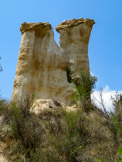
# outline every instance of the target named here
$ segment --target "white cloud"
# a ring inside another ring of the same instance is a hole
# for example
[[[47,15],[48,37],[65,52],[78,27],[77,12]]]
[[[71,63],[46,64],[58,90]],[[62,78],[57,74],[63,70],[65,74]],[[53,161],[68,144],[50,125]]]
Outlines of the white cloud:
[[[90,70],[90,75],[95,76],[93,72],[91,71]]]
[[[107,84],[102,90],[102,96],[105,107],[107,111],[112,111],[113,109],[112,101],[111,97],[115,97],[116,93],[116,91],[115,90],[111,90]],[[99,90],[95,90],[92,95],[91,97],[93,101],[99,108],[103,109],[102,105],[99,103],[101,103],[100,90],[98,91]],[[117,92],[122,93],[122,91],[119,91]]]

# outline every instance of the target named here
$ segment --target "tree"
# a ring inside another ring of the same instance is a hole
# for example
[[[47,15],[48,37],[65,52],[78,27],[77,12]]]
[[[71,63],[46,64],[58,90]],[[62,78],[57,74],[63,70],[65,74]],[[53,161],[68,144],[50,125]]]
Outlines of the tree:
[[[84,73],[82,72],[79,77],[77,77],[73,79],[73,83],[74,83],[76,87],[76,91],[74,91],[74,98],[76,102],[79,101],[81,102],[83,107],[87,107],[91,101],[91,92],[92,94],[94,87],[95,89],[95,84],[97,80],[97,78],[93,76],[92,76],[88,73]]]

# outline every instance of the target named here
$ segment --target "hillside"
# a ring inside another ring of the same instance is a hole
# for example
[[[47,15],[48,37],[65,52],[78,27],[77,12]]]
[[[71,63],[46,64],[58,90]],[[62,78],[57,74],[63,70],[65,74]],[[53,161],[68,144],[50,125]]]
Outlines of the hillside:
[[[2,150],[3,154],[9,161],[16,162],[25,162],[23,161],[32,162],[95,162],[121,162],[122,150],[121,148],[122,144],[122,124],[120,119],[122,114],[116,112],[115,114],[109,114],[109,117],[104,113],[93,105],[89,103],[83,108],[81,104],[73,108],[64,107],[62,104],[55,101],[50,101],[50,104],[43,101],[43,105],[45,105],[45,109],[41,109],[37,114],[30,112],[30,105],[28,101],[25,102],[25,105],[20,105],[20,108],[14,103],[8,104],[1,100],[0,103],[0,115],[1,119],[0,130],[0,146]],[[122,106],[121,102],[121,107],[117,110],[121,110]]]
[[[95,23],[92,19],[78,19],[66,20],[56,27],[56,31],[60,33],[60,48],[56,43],[54,39],[54,33],[51,24],[42,22],[38,23],[23,23],[20,28],[22,36],[14,85],[10,103],[0,97],[0,162],[80,162],[122,162],[122,95],[117,93],[113,99],[114,112],[107,112],[101,97],[101,103],[105,111],[100,110],[93,102],[91,98],[91,95],[95,87],[96,77],[90,75],[90,71],[88,53],[88,46],[92,28]]]

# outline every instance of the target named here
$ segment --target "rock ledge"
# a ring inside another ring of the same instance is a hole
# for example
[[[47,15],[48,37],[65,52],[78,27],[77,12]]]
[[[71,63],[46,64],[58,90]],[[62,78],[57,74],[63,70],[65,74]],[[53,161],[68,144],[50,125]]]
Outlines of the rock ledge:
[[[79,19],[65,20],[59,25],[56,27],[57,32],[59,32],[59,30],[70,27],[78,25],[82,23],[86,23],[87,25],[91,26],[96,23],[94,21],[94,20],[88,18],[86,19],[81,18]]]
[[[24,32],[29,30],[30,31],[31,31],[40,30],[38,29],[43,30],[45,28],[47,30],[51,29],[52,28],[51,24],[47,23],[40,22],[38,23],[28,23],[24,22],[24,24],[23,22],[20,28],[21,33],[23,34]]]

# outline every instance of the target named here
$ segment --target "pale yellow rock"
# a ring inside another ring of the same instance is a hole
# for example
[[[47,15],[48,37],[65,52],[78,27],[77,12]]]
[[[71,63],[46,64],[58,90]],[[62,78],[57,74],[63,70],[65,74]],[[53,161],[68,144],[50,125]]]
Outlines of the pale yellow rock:
[[[18,61],[16,72],[16,75],[14,83],[14,88],[11,100],[18,102],[23,102],[25,99],[34,95],[34,102],[33,104],[38,102],[42,104],[40,100],[46,99],[58,101],[66,104],[67,105],[71,105],[72,103],[74,85],[68,82],[67,73],[67,69],[69,68],[73,71],[73,75],[77,75],[82,70],[89,72],[88,48],[88,44],[91,30],[94,23],[94,20],[85,19],[87,20],[81,19],[74,19],[69,21],[65,21],[55,29],[60,33],[60,48],[56,43],[54,39],[54,33],[52,28],[49,23],[23,23],[20,28],[22,35],[21,43]]]
[[[62,102],[58,102],[54,100],[48,99],[37,99],[33,104],[30,110],[30,112],[31,112],[37,115],[43,114],[44,111],[44,113],[47,112],[54,111],[60,109],[64,109],[69,112],[71,111],[75,111],[78,110],[78,106],[77,108],[76,105],[68,106]]]
[[[12,96],[12,100],[18,101],[22,101],[26,98],[33,95],[34,93],[34,99],[51,99],[58,100],[64,102],[68,104],[71,100],[72,96],[72,92],[73,88],[72,84],[68,83],[67,79],[66,70],[66,64],[64,58],[62,57],[60,48],[59,48],[54,39],[54,34],[50,24],[46,23],[42,23],[36,24],[33,23],[29,24],[24,23],[21,27],[22,35],[20,50],[16,72],[16,75],[14,85],[14,90]]]
[[[64,57],[66,61],[67,65],[72,72],[73,73],[73,77],[74,76],[80,75],[78,74],[83,71],[88,72],[89,72],[89,67],[88,50],[88,45],[91,31],[94,23],[95,23],[94,20],[86,19],[85,21],[82,17],[81,19],[72,19],[74,20],[65,21],[56,27],[56,29],[60,34],[60,46],[62,54]]]

